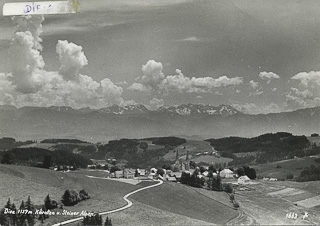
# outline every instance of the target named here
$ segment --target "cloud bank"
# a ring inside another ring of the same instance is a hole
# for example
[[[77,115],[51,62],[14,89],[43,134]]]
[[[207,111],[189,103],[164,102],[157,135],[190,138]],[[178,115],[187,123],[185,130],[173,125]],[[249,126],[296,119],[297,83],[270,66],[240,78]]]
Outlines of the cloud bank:
[[[82,67],[89,63],[82,49],[82,47],[66,40],[59,40],[56,46],[56,51],[61,65],[58,71],[48,71],[44,70],[45,63],[41,54],[42,47],[41,44],[42,40],[40,37],[42,30],[43,17],[39,16],[29,16],[13,19],[18,23],[17,30],[13,36],[10,49],[11,74],[0,74],[0,104],[7,104],[14,105],[18,107],[27,106],[39,106],[64,105],[76,108],[86,107],[99,108],[105,107],[114,104],[122,105],[126,103],[121,96],[123,92],[123,88],[114,84],[108,77],[98,82],[93,80],[91,76],[78,74]]]
[[[268,85],[271,81],[271,80],[275,79],[279,79],[280,77],[280,76],[272,72],[268,72],[264,71],[259,73],[259,77],[263,80],[267,80]]]
[[[168,94],[169,92],[192,93],[209,93],[213,92],[215,88],[232,86],[236,86],[243,83],[243,77],[238,77],[230,78],[226,76],[222,76],[218,78],[206,77],[194,77],[190,78],[185,76],[178,68],[175,75],[164,75],[163,71],[163,66],[161,62],[157,62],[153,60],[149,60],[146,64],[142,66],[143,75],[137,78],[136,77],[136,82],[131,85],[128,89],[138,91],[143,91],[152,92],[156,94]]]

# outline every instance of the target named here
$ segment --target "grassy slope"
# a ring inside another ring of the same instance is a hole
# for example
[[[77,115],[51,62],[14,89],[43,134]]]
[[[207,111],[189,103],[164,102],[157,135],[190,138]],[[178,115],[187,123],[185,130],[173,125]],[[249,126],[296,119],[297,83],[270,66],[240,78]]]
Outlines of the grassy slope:
[[[65,207],[65,209],[76,211],[88,210],[89,211],[105,211],[120,207],[127,203],[121,198],[126,194],[142,186],[146,186],[147,184],[138,185],[136,186],[115,181],[91,179],[86,177],[82,174],[76,173],[65,173],[49,170],[30,167],[6,165],[0,165],[0,175],[1,179],[0,192],[1,190],[0,202],[1,208],[3,207],[9,197],[18,207],[22,200],[26,200],[29,194],[35,205],[42,205],[44,198],[48,193],[52,199],[60,202],[61,197],[66,189],[77,189],[75,190],[85,189],[90,194],[92,198],[73,207]],[[51,217],[46,221],[50,221],[51,223],[61,221],[63,217]]]
[[[169,160],[175,160],[176,156],[176,151],[180,152],[179,153],[179,156],[186,156],[188,150],[191,157],[191,160],[197,162],[197,163],[202,162],[212,163],[212,162],[216,163],[229,162],[233,160],[229,158],[218,158],[214,156],[205,155],[199,156],[197,158],[196,154],[199,153],[203,154],[205,152],[212,153],[212,147],[211,147],[209,142],[203,141],[191,140],[187,140],[187,143],[181,145],[170,151],[164,157],[164,159]]]
[[[69,173],[58,172],[50,170],[21,166],[4,165],[0,165],[0,176],[1,180],[0,189],[0,204],[2,208],[9,197],[11,197],[13,202],[19,207],[21,200],[26,200],[29,194],[33,202],[37,205],[43,204],[44,197],[49,193],[52,199],[59,201],[65,189],[86,189],[92,198],[86,201],[80,203],[73,207],[64,207],[64,209],[75,211],[80,211],[84,210],[97,212],[114,209],[125,205],[126,204],[122,197],[126,194],[141,187],[148,186],[151,182],[143,182],[135,186],[130,184],[107,180],[93,179],[85,177],[86,171],[81,171]],[[237,212],[224,205],[179,184],[171,183],[167,183],[161,186],[136,194],[130,198],[135,203],[133,207],[120,213],[112,214],[113,222],[117,225],[167,225],[171,224],[188,225],[206,225],[209,223],[223,223],[236,216]],[[48,225],[72,218],[71,216],[64,217],[60,216],[52,216],[44,222]],[[59,209],[55,211],[63,211]]]
[[[311,208],[304,208],[299,206],[295,206],[294,203],[298,199],[292,200],[290,199],[300,195],[292,195],[281,198],[280,196],[269,195],[268,193],[273,192],[280,191],[287,188],[296,188],[309,194],[309,197],[300,198],[302,199],[312,197],[319,195],[319,191],[320,181],[315,181],[302,183],[291,181],[281,181],[273,182],[258,180],[256,184],[245,186],[251,188],[249,191],[244,191],[236,190],[236,200],[240,202],[240,207],[248,214],[254,217],[257,222],[263,225],[267,224],[272,225],[280,224],[291,225],[300,225],[308,223],[302,220],[301,217],[305,212],[309,212],[309,217],[307,220],[315,225],[319,225],[320,221],[319,210],[320,212],[320,206]],[[298,213],[299,219],[295,220],[285,218],[286,214],[290,212]]]
[[[214,200],[205,195],[201,194],[195,190],[188,187],[184,185],[173,183],[165,183],[164,185],[145,191],[147,192],[134,194],[133,197],[137,201],[162,210],[196,219],[202,220],[208,222],[218,224],[225,224],[230,220],[238,215],[238,212],[234,210],[230,207]],[[229,202],[228,197],[225,202]]]
[[[295,177],[299,176],[301,171],[306,167],[310,167],[312,164],[316,166],[320,165],[314,161],[315,157],[303,157],[305,158],[293,159],[285,160],[266,164],[256,165],[252,166],[257,170],[257,175],[260,175],[266,177],[272,177],[286,179],[287,174],[290,173],[294,175]],[[275,168],[278,164],[281,168]]]

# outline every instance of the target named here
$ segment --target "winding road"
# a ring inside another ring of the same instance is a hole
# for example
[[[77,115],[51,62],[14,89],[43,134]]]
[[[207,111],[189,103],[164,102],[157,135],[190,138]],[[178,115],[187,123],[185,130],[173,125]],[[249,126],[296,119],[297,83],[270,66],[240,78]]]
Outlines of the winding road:
[[[132,206],[134,204],[127,198],[130,196],[134,194],[143,190],[145,190],[154,187],[159,186],[163,184],[163,182],[162,180],[158,180],[159,183],[144,187],[136,190],[125,195],[123,198],[127,203],[127,205],[113,210],[102,212],[99,213],[99,215],[104,215],[113,213],[121,211],[126,209]],[[52,225],[53,226],[57,226],[64,225],[78,221],[83,219],[83,217],[80,217],[76,218],[68,220]],[[102,178],[89,176],[87,177],[100,179]]]

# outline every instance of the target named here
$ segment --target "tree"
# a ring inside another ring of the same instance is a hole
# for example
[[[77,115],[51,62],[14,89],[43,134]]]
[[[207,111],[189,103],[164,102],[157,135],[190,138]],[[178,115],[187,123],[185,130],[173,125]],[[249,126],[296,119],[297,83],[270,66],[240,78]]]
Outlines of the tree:
[[[49,169],[51,167],[52,163],[52,156],[50,155],[45,155],[44,158],[43,163],[43,167]]]
[[[48,195],[50,194],[48,194],[45,199],[44,202],[45,209],[48,210],[52,209],[57,208],[58,205],[56,201],[55,200],[51,200],[50,196]]]
[[[233,193],[233,188],[231,184],[230,183],[227,183],[223,184],[223,190],[228,193]]]
[[[243,168],[241,167],[240,166],[237,170],[237,173],[239,177],[242,176],[246,175],[245,174],[245,172]]]
[[[19,213],[17,217],[18,225],[25,225],[26,217],[27,216],[23,213]],[[19,208],[20,209],[22,210],[25,209],[25,205],[24,201],[22,201]]]
[[[181,177],[181,183],[184,184],[190,184],[191,183],[190,174],[189,172],[182,172]]]
[[[288,173],[290,174],[287,174],[286,178],[290,180],[291,180],[295,177],[294,176],[292,173]]]
[[[10,197],[2,210],[1,208],[0,215],[0,225],[10,225],[12,224],[12,220],[10,216],[11,215],[5,214],[5,209],[10,209],[10,211],[12,206],[11,204]]]
[[[212,183],[211,188],[214,190],[218,191],[222,191],[223,189],[221,181],[220,173],[219,175],[218,173],[217,177],[213,177],[212,179]]]
[[[62,197],[62,200],[61,200],[64,205],[68,206],[72,206],[78,203],[80,199],[78,193],[74,190],[68,191],[70,190],[66,190]]]
[[[165,173],[163,169],[161,168],[160,167],[157,171],[157,174],[162,176],[162,178]]]
[[[145,142],[141,142],[139,145],[140,148],[144,150],[144,151],[148,149],[148,144]]]
[[[102,226],[102,216],[97,213],[98,214],[96,214],[93,216],[88,216],[84,217],[82,224],[83,222],[83,226],[94,226],[92,225],[98,226]]]
[[[7,152],[5,152],[2,157],[1,164],[14,164],[15,156],[14,154]]]
[[[40,222],[43,223],[45,219],[49,217],[49,216],[44,213],[43,214],[39,214],[38,220],[42,221]],[[42,205],[42,209],[41,207],[42,211],[46,211],[46,209],[44,205]]]
[[[230,201],[233,203],[235,199],[235,198],[234,194],[231,194],[230,197]]]
[[[105,221],[104,226],[112,226],[111,220],[112,219],[107,216],[106,220]]]
[[[88,192],[83,189],[79,191],[79,194],[80,200],[85,200],[90,198],[90,195],[89,197]]]
[[[26,208],[29,212],[30,210],[32,214],[28,214],[26,215],[26,219],[29,225],[34,225],[35,221],[34,218],[35,220],[35,216],[34,214],[35,208],[32,202],[31,203],[31,199],[29,195],[28,198],[25,204],[25,210]]]
[[[246,175],[251,179],[256,179],[256,170],[253,168],[248,167],[250,166],[243,166],[244,174]]]
[[[201,174],[205,172],[206,170],[207,169],[203,166],[200,166],[200,172]]]
[[[110,170],[110,173],[115,173],[113,172],[117,171],[121,169],[117,166],[112,166]]]

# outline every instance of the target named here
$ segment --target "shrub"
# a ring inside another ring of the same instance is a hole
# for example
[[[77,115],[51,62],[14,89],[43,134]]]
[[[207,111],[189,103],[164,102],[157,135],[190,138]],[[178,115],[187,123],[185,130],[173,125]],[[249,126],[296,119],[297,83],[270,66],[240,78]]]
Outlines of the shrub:
[[[292,180],[294,177],[294,175],[290,173],[288,175],[287,173],[286,179]]]
[[[46,210],[48,210],[52,209],[57,208],[58,205],[56,201],[55,200],[51,200],[50,196],[48,195],[50,194],[48,194],[45,199],[44,202],[44,206]]]
[[[90,198],[90,197],[87,192],[88,191],[86,191],[83,189],[79,191],[79,194],[80,200],[85,200]]]
[[[62,200],[61,200],[64,205],[68,206],[72,206],[78,203],[80,200],[78,193],[74,190],[68,191],[70,190],[66,190],[63,196],[62,195]]]
[[[234,202],[235,198],[234,194],[231,194],[230,197],[230,201],[233,202]]]
[[[239,208],[240,206],[238,202],[234,201],[233,206],[235,208]]]
[[[224,183],[223,186],[223,190],[228,193],[233,193],[233,188],[231,184],[229,183]]]
[[[263,176],[259,175],[258,174],[257,179],[263,179]]]
[[[93,216],[88,216],[84,217],[82,224],[83,222],[83,226],[94,226],[92,225],[98,226],[102,226],[102,216],[97,213],[98,214],[96,214]]]

